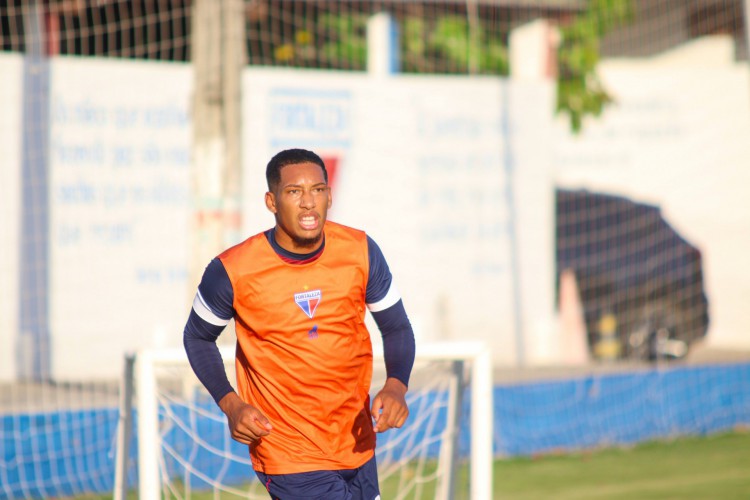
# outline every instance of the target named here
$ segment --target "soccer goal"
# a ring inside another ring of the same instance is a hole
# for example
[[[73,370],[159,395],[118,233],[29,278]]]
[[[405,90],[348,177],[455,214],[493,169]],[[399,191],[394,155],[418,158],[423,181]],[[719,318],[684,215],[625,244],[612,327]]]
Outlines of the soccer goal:
[[[485,344],[478,342],[450,342],[419,345],[407,398],[411,414],[405,426],[379,435],[376,453],[383,499],[458,499],[489,500],[492,495],[492,377],[490,356]],[[139,499],[146,500],[169,498],[181,499],[254,498],[268,500],[268,494],[252,472],[247,447],[231,439],[224,416],[193,374],[183,350],[144,350],[136,356],[134,375],[135,398],[123,398],[122,415],[136,414],[138,481]],[[381,353],[375,352],[372,394],[381,387],[385,377]],[[234,372],[234,348],[221,350],[230,380]],[[122,485],[129,469],[126,465],[117,472],[116,484]],[[135,411],[127,407],[133,399],[136,403]],[[129,460],[119,457],[118,463],[126,464]],[[117,450],[127,450],[127,446],[121,443]],[[115,499],[123,495],[115,492]]]

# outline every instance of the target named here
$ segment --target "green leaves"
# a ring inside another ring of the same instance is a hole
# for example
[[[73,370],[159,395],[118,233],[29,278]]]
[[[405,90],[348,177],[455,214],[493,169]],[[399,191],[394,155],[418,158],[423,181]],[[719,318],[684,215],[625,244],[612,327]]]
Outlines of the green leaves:
[[[466,15],[445,14],[433,18],[411,15],[406,15],[398,21],[401,29],[401,71],[408,73],[473,74],[508,75],[510,70],[506,33],[488,30],[488,24],[480,19],[471,24]],[[613,100],[595,72],[600,59],[600,39],[610,31],[633,20],[633,0],[589,0],[587,8],[560,26],[561,42],[558,48],[557,112],[568,116],[571,128],[575,132],[580,132],[587,116],[598,117]],[[356,70],[365,70],[367,63],[367,15],[354,13],[340,14],[325,13],[319,17],[314,26],[297,30],[274,47],[274,64]]]
[[[577,133],[581,131],[585,116],[599,117],[605,106],[613,101],[602,84],[596,72],[596,68],[600,59],[600,38],[608,32],[632,20],[633,14],[632,0],[590,0],[588,8],[567,25],[560,27],[562,41],[558,49],[557,113],[567,113],[572,131]]]
[[[360,14],[353,14],[343,15],[327,14],[320,17],[319,24],[322,39],[326,40],[321,49],[321,57],[333,67],[340,67],[344,69],[362,70],[366,68],[367,62],[367,45],[366,36],[367,16]]]
[[[403,64],[403,71],[422,73],[451,73],[464,74],[472,71],[472,62],[476,61],[478,73],[486,74],[507,75],[509,71],[508,51],[505,43],[498,37],[489,36],[483,26],[477,26],[472,29],[464,16],[441,16],[432,24],[420,18],[408,17],[403,21],[404,34],[402,38]]]

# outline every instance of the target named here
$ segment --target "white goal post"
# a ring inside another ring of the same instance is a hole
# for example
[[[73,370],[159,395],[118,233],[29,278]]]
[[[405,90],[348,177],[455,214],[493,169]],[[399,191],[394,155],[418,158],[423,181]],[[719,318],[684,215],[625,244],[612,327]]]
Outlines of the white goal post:
[[[394,498],[470,498],[474,500],[492,499],[493,429],[493,396],[491,356],[484,342],[464,341],[419,344],[407,399],[410,409],[410,418],[403,428],[378,435],[377,456],[381,489],[387,481],[397,493]],[[182,349],[140,351],[135,358],[135,397],[137,413],[138,491],[140,500],[155,500],[163,498],[187,498],[202,486],[213,491],[214,498],[269,498],[259,485],[237,487],[220,483],[228,474],[229,461],[246,469],[247,483],[258,482],[252,472],[246,447],[230,439],[224,417],[196,379]],[[380,388],[384,379],[382,353],[375,351],[372,394]],[[234,371],[234,347],[220,349],[231,381]],[[220,466],[200,461],[205,453],[220,461]],[[189,442],[170,442],[176,433]],[[461,465],[464,481],[458,485],[457,474]],[[219,428],[218,434],[209,434],[206,426]],[[127,469],[117,471],[118,477],[127,476]],[[239,447],[240,453],[228,451],[231,447]],[[119,442],[118,452],[128,447]],[[126,415],[132,413],[126,409],[120,413]],[[128,462],[118,456],[118,462]],[[122,495],[116,491],[115,500]]]

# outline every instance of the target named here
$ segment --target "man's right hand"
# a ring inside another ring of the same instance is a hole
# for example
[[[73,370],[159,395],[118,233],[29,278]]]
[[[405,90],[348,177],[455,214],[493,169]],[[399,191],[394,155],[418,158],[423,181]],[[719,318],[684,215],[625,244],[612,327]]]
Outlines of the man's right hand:
[[[236,392],[230,392],[219,401],[218,405],[227,417],[232,438],[241,443],[250,445],[256,443],[260,438],[269,434],[272,429],[272,426],[268,419],[256,408],[242,401]]]

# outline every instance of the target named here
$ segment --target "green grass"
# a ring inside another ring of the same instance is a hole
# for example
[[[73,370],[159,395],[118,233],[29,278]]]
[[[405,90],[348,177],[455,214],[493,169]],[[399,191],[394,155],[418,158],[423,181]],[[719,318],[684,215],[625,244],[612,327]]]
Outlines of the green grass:
[[[493,499],[532,500],[589,500],[593,499],[620,500],[719,500],[750,499],[750,432],[735,432],[705,437],[696,437],[646,443],[626,449],[618,448],[592,452],[497,460],[494,465]],[[467,470],[459,472],[457,500],[469,498],[466,492]],[[384,481],[381,485],[383,500],[395,498],[394,484]],[[77,500],[109,500],[112,495],[100,496],[77,496]],[[428,487],[419,498],[430,499],[434,496],[432,488]],[[193,500],[214,498],[208,495],[200,497],[193,495]]]
[[[750,499],[750,433],[733,433],[717,435],[647,443],[627,449],[609,449],[596,452],[525,459],[498,460],[494,466],[494,497],[498,499],[598,499],[616,500],[689,499]]]

